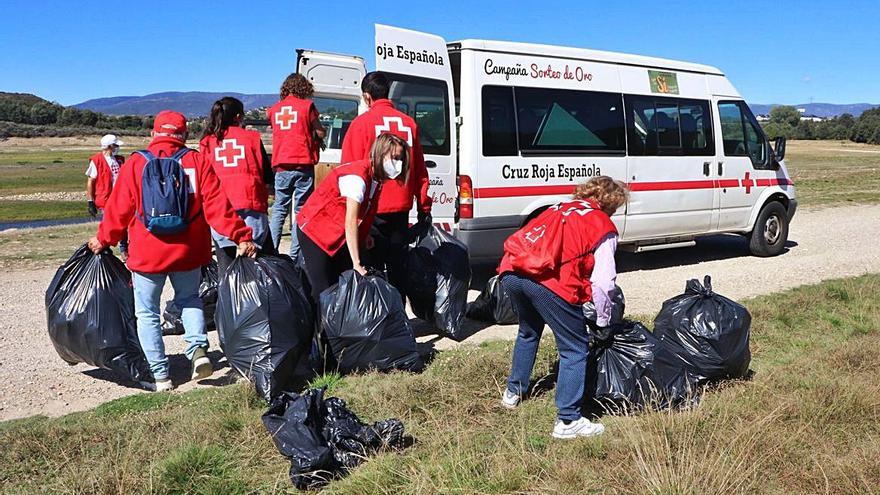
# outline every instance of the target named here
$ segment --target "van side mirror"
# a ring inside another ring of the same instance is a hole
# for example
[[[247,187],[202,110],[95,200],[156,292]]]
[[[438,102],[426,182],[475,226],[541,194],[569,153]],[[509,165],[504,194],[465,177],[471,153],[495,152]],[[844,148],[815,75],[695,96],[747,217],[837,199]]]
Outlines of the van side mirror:
[[[774,148],[774,155],[777,162],[781,162],[784,158],[786,150],[786,138],[782,136],[778,136],[775,140],[773,148]]]

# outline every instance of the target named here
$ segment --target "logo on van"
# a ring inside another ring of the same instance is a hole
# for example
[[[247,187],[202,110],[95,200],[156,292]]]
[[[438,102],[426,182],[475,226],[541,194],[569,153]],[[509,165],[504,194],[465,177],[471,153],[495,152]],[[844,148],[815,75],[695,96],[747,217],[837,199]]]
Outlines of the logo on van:
[[[435,51],[429,52],[425,50],[420,51],[408,49],[402,45],[397,45],[394,47],[384,44],[376,47],[377,54],[384,60],[388,58],[395,58],[407,61],[411,64],[418,62],[442,66],[444,65],[444,60],[442,55]]]
[[[648,71],[651,90],[653,93],[668,94],[679,94],[679,89],[677,81],[677,73],[650,70]]]

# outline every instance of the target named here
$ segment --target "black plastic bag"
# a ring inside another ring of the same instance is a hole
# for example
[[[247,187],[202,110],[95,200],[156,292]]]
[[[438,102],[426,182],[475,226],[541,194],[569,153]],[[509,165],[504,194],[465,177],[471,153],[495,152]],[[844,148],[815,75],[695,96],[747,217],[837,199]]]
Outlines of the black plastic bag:
[[[123,263],[107,250],[95,256],[85,244],[74,252],[72,257],[58,269],[45,295],[45,302],[49,336],[59,356],[70,364],[84,362],[94,366],[118,372],[137,382],[153,380],[137,336],[133,291],[131,287],[131,275]]]
[[[639,408],[661,395],[663,391],[662,381],[658,385],[654,370],[654,356],[659,346],[659,341],[639,322],[627,321],[613,326],[611,333],[607,338],[590,338],[591,370],[588,388],[589,395],[608,412],[623,412]]]
[[[389,371],[395,369],[414,371],[421,369],[422,361],[416,347],[416,342],[408,321],[399,292],[380,276],[374,275],[363,276],[350,269],[341,275],[337,284],[322,292],[320,300],[323,333],[338,364],[339,372],[344,373],[374,369]]]
[[[424,234],[419,236],[414,246],[408,252],[405,264],[406,275],[404,293],[409,297],[412,310],[417,317],[431,323],[446,336],[458,341],[465,337],[462,332],[462,323],[467,310],[467,296],[472,276],[467,248],[463,243],[445,231],[432,225]]]
[[[201,268],[201,281],[199,289],[199,296],[203,304],[204,318],[207,330],[211,331],[216,329],[214,318],[217,300],[217,291],[219,282],[218,277],[218,265],[215,259]],[[162,335],[181,335],[185,333],[181,317],[181,310],[173,300],[169,300],[163,312]]]
[[[321,487],[333,478],[336,468],[332,449],[324,437],[323,389],[309,389],[301,395],[290,392],[283,392],[273,400],[268,411],[262,415],[262,420],[280,453],[291,461],[290,478],[295,487],[302,490]]]
[[[324,389],[308,389],[302,395],[286,392],[274,399],[269,409],[262,417],[264,425],[272,437],[279,452],[291,461],[290,476],[292,483],[299,489],[319,488],[335,477],[359,465],[372,453],[383,448],[399,448],[403,446],[404,426],[398,419],[390,419],[369,425],[365,424],[348,408],[342,399],[331,397],[324,400]]]
[[[308,374],[308,356],[315,328],[314,312],[301,281],[301,273],[288,256],[261,255],[256,258],[238,257],[230,265],[219,286],[216,320],[221,346],[232,368],[253,382],[259,395],[268,401],[282,391],[290,388],[296,380]]]
[[[668,353],[661,362],[669,368],[684,368],[687,373],[687,383],[680,387],[689,388],[716,380],[746,377],[748,373],[750,361],[749,341],[751,316],[745,307],[712,291],[710,278],[707,274],[702,285],[695,278],[687,282],[685,293],[665,301],[654,322],[654,334]]]
[[[475,300],[467,305],[467,317],[477,320],[505,325],[518,324],[518,318],[509,297],[503,289],[501,285],[499,276],[494,276],[487,281],[485,288]]]
[[[616,285],[608,294],[611,304],[611,315],[609,325],[621,324],[624,322],[625,306],[625,298],[623,293],[619,286]],[[590,322],[595,323],[597,319],[596,310],[594,303],[590,301],[582,305],[582,310],[585,317]]]

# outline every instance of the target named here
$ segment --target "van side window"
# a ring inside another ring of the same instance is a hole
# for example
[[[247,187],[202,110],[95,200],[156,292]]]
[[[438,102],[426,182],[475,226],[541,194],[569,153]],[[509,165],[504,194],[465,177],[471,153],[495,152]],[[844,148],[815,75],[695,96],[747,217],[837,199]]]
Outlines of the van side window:
[[[767,143],[759,129],[756,121],[744,102],[738,101],[734,102],[719,102],[718,106],[721,125],[725,156],[748,156],[755,167],[761,167],[766,164],[767,150]]]
[[[519,149],[524,152],[589,153],[593,152],[606,153],[623,153],[625,149],[625,134],[621,95],[617,93],[514,87]]]
[[[711,156],[715,154],[710,113],[709,101],[627,95],[625,99],[627,120],[628,154],[634,156],[680,155],[691,156]]]
[[[391,81],[389,97],[394,102],[395,108],[413,118],[418,126],[419,139],[425,154],[450,155],[450,128],[448,118],[449,102],[447,84],[443,81],[399,74],[386,73]]]
[[[514,156],[518,155],[516,139],[516,121],[514,115],[513,90],[511,87],[493,86],[483,86],[482,91],[482,144],[484,156]]]

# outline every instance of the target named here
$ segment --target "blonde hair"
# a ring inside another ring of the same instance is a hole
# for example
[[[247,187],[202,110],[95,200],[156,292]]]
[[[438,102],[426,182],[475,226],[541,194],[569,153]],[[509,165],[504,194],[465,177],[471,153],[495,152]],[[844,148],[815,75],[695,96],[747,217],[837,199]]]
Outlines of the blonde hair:
[[[408,182],[409,162],[410,160],[409,147],[406,141],[399,137],[391,133],[385,132],[376,137],[370,151],[370,159],[372,164],[375,177],[380,180],[386,180],[388,177],[384,170],[383,163],[386,155],[393,153],[395,146],[399,146],[403,149],[401,155],[402,167],[400,177],[404,178],[404,183]]]
[[[629,195],[629,189],[627,185],[621,181],[615,180],[607,176],[599,176],[589,180],[585,183],[577,186],[574,195],[574,199],[595,201],[601,209],[610,215],[627,202]]]

